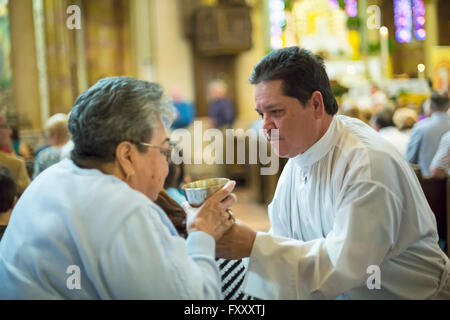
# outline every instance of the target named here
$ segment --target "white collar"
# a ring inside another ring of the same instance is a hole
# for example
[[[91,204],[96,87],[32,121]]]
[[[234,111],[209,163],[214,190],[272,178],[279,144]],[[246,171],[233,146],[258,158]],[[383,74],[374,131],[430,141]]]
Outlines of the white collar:
[[[308,167],[312,165],[316,162],[323,158],[331,149],[335,144],[338,138],[337,133],[337,121],[336,116],[333,116],[332,121],[329,126],[325,134],[313,145],[307,150],[303,153],[298,155],[292,159],[297,166],[302,167]]]

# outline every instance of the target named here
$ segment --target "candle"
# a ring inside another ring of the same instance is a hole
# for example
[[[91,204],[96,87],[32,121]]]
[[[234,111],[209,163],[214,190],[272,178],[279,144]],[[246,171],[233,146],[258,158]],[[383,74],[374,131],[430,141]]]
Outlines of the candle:
[[[417,65],[418,73],[418,78],[422,79],[426,77],[424,77],[425,65],[423,64],[419,64]]]
[[[387,27],[383,26],[379,29],[380,36],[381,48],[381,60],[383,72],[383,76],[385,79],[388,78],[388,73],[389,57],[388,38],[389,32]]]

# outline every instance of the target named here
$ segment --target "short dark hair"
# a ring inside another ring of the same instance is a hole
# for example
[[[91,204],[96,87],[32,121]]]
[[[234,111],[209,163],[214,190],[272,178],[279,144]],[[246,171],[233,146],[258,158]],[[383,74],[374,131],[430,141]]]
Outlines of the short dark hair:
[[[338,106],[335,98],[332,92],[328,76],[325,70],[323,59],[307,50],[294,46],[272,51],[260,60],[253,70],[249,80],[251,84],[275,80],[282,80],[282,90],[285,95],[298,99],[302,104],[306,104],[314,91],[319,91],[322,95],[326,112],[331,115],[337,114]]]
[[[373,115],[373,122],[381,128],[383,128],[391,126],[395,126],[393,120],[393,113],[391,110],[385,109]]]
[[[430,100],[431,104],[431,108],[436,111],[447,111],[447,110],[449,106],[449,97],[447,93],[441,94],[435,91],[431,94]]]
[[[13,176],[11,172],[8,168],[4,166],[0,166],[0,213],[6,212],[12,208],[15,198],[17,194],[16,184]]]

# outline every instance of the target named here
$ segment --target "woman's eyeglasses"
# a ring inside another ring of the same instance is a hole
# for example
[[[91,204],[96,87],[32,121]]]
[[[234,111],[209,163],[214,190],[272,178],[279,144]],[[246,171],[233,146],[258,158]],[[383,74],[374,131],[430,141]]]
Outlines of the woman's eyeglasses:
[[[157,146],[150,144],[142,142],[138,143],[140,144],[148,147],[155,148],[159,149],[160,153],[164,155],[165,156],[168,163],[172,162],[171,161],[171,156],[174,146],[175,145],[171,142],[169,142],[169,148],[165,148],[160,146]]]

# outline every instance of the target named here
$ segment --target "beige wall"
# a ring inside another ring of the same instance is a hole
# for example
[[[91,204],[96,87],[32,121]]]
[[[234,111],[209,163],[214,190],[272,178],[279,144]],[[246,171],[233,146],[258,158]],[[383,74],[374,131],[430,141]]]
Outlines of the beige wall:
[[[152,0],[152,25],[153,45],[153,55],[152,59],[153,63],[154,79],[162,85],[167,93],[174,86],[178,86],[181,88],[184,98],[192,101],[195,97],[194,88],[193,63],[192,55],[189,40],[184,37],[182,30],[180,15],[179,0],[167,0],[163,1],[157,0]]]
[[[20,129],[41,129],[40,100],[38,81],[38,75],[34,32],[32,0],[22,0],[20,1],[9,1],[9,17],[11,37],[11,55],[12,79],[13,102],[18,113]]]
[[[265,55],[264,26],[264,20],[262,0],[247,1],[252,7],[252,32],[253,48],[239,55],[236,60],[236,89],[238,116],[240,119],[247,120],[258,119],[258,114],[254,111],[253,90],[253,85],[249,84],[248,80],[253,70],[254,65]]]
[[[168,93],[173,86],[180,86],[185,98],[191,100],[195,98],[193,59],[190,41],[184,37],[180,16],[179,0],[167,0],[163,1],[153,0],[147,5],[140,0],[133,0],[135,4],[134,16],[148,17],[150,22],[136,25],[131,29],[137,31],[134,36],[134,53],[136,69],[136,76],[142,78],[159,82]],[[264,40],[263,9],[262,0],[249,0],[248,3],[252,6],[253,40],[253,48],[237,56],[236,61],[236,102],[238,110],[238,117],[247,120],[257,118],[253,105],[253,86],[247,82],[254,66],[265,53]],[[142,29],[142,25],[150,30],[148,32]],[[141,14],[144,10],[147,14]],[[150,62],[152,67],[149,67]]]

